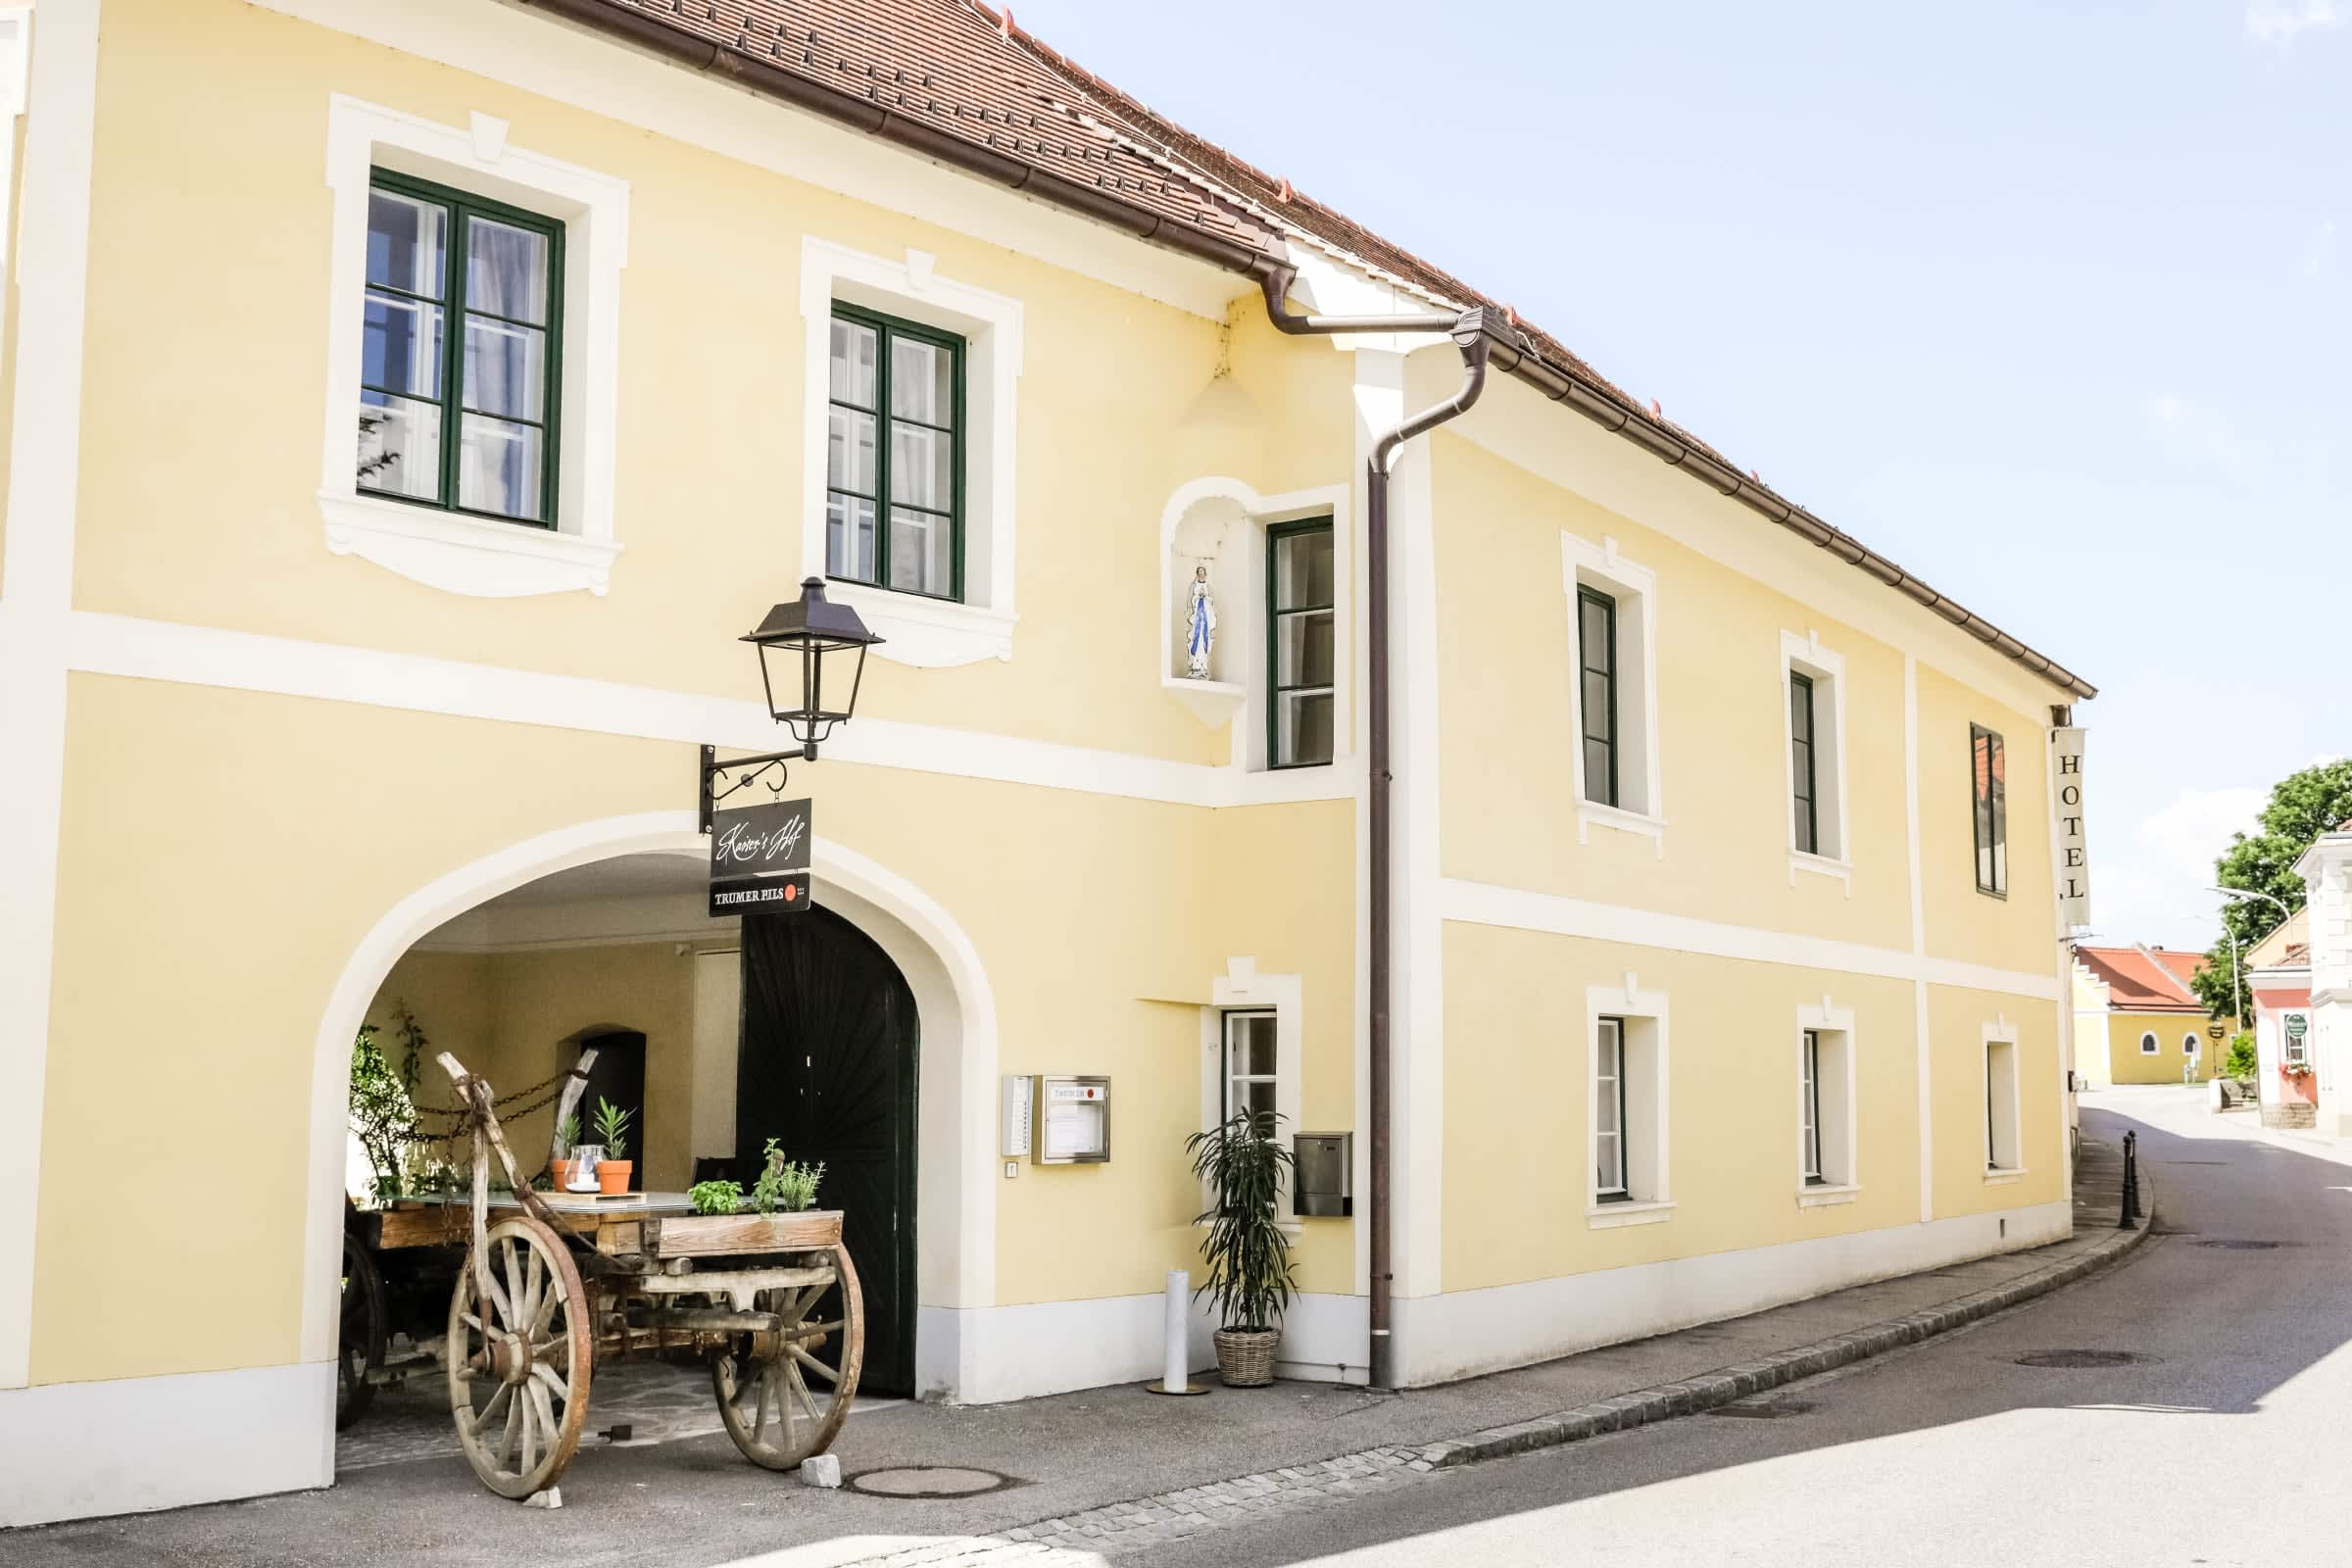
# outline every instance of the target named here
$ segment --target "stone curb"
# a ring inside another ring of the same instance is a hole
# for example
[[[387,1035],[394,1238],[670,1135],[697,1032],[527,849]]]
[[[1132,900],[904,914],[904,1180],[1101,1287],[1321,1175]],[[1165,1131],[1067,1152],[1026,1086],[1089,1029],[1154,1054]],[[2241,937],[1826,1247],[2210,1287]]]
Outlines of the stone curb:
[[[1590,1437],[1713,1409],[1768,1390],[1916,1344],[2054,1291],[2114,1263],[2145,1241],[2154,1225],[2153,1185],[2141,1177],[2146,1216],[2137,1229],[2116,1232],[2074,1256],[1996,1286],[1893,1319],[1777,1353],[1761,1360],[1723,1368],[1684,1381],[1653,1386],[1554,1414],[1420,1446],[1411,1466],[1417,1470],[1440,1470],[1581,1441]]]
[[[1522,1453],[1707,1410],[1936,1336],[2050,1292],[2113,1263],[2144,1241],[2153,1226],[2154,1195],[2147,1194],[2148,1217],[2136,1231],[2114,1231],[2062,1261],[1937,1305],[1744,1363],[1602,1399],[1574,1409],[1433,1443],[1391,1445],[1093,1507],[973,1538],[928,1542],[848,1565],[858,1568],[1100,1568],[1103,1553],[1159,1544],[1253,1518],[1327,1505],[1476,1461]]]

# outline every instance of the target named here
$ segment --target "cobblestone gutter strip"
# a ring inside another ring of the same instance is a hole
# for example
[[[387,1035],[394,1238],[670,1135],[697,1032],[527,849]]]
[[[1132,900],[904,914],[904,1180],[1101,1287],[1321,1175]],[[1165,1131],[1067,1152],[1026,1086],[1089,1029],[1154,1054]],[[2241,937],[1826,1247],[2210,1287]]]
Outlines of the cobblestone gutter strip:
[[[2073,1256],[1979,1292],[1892,1320],[1680,1382],[1639,1390],[1551,1415],[1428,1444],[1389,1446],[1092,1508],[982,1537],[935,1542],[860,1561],[850,1568],[996,1568],[1016,1563],[1028,1568],[1091,1568],[1105,1555],[1135,1550],[1246,1520],[1305,1510],[1417,1481],[1436,1471],[1561,1445],[1706,1410],[1934,1337],[2043,1295],[2109,1265],[2144,1241],[2153,1225],[2153,1193],[2146,1200],[2151,1217],[2133,1231],[2116,1231]]]

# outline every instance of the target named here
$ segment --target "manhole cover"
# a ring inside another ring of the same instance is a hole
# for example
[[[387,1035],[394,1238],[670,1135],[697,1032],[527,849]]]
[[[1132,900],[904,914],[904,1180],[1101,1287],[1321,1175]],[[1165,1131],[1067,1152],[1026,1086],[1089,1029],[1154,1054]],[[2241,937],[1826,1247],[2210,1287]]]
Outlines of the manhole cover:
[[[848,1487],[861,1493],[898,1497],[963,1497],[990,1492],[1009,1485],[1010,1478],[983,1470],[955,1467],[906,1467],[870,1471],[848,1479]]]
[[[2147,1362],[2155,1358],[2131,1351],[2076,1348],[2028,1353],[2014,1358],[2016,1364],[2028,1367],[2077,1369],[2113,1367]]]
[[[1813,1402],[1793,1399],[1773,1400],[1743,1400],[1718,1406],[1707,1412],[1712,1415],[1755,1419],[1777,1419],[1809,1413],[1816,1407]]]
[[[2203,1248],[2231,1250],[2265,1250],[2294,1245],[2271,1240],[2213,1238],[2195,1240],[2191,1245]]]

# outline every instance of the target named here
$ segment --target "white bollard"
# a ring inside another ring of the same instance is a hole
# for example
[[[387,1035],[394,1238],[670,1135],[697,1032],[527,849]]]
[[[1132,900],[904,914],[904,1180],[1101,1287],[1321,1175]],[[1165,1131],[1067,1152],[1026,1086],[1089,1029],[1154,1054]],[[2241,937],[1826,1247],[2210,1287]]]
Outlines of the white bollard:
[[[1188,1330],[1189,1326],[1189,1271],[1180,1269],[1167,1272],[1164,1320],[1163,1391],[1170,1393],[1182,1393],[1189,1385]]]
[[[1159,1383],[1148,1383],[1143,1386],[1148,1393],[1177,1396],[1202,1395],[1210,1391],[1206,1386],[1190,1384],[1189,1376],[1188,1334],[1190,1314],[1190,1279],[1187,1270],[1171,1270],[1166,1273],[1164,1318],[1163,1378]]]

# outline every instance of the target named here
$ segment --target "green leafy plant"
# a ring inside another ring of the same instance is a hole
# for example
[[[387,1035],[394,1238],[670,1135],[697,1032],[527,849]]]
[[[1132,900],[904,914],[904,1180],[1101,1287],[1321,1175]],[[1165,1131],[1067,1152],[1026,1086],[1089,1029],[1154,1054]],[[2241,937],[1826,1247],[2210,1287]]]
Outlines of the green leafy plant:
[[[598,1140],[605,1152],[605,1159],[617,1161],[626,1158],[626,1129],[635,1111],[622,1108],[600,1097],[596,1124]]]
[[[2252,1079],[2258,1075],[2258,1059],[2254,1033],[2248,1029],[2237,1033],[2231,1038],[2224,1063],[2224,1071],[2227,1076],[2237,1079]]]
[[[1257,1333],[1278,1327],[1295,1286],[1289,1240],[1276,1219],[1279,1197],[1293,1155],[1275,1138],[1281,1117],[1244,1110],[1217,1127],[1194,1135],[1185,1142],[1193,1172],[1213,1193],[1213,1206],[1199,1217],[1208,1230],[1201,1245],[1208,1276],[1195,1294],[1211,1298],[1224,1328]]]
[[[409,1153],[416,1137],[417,1116],[412,1095],[377,1044],[375,1026],[364,1023],[355,1037],[351,1065],[348,1110],[351,1129],[365,1152],[374,1174],[375,1195],[380,1200],[398,1197],[410,1190],[405,1179]]]
[[[727,1215],[735,1213],[741,1207],[744,1194],[740,1183],[729,1180],[699,1182],[690,1187],[687,1195],[696,1213],[710,1215]]]
[[[2220,914],[2225,933],[2208,951],[2208,962],[2194,977],[2193,988],[2215,1019],[2251,1016],[2250,987],[2240,965],[2234,997],[2230,937],[2234,935],[2240,956],[2306,903],[2304,883],[2292,868],[2316,838],[2352,816],[2352,760],[2337,760],[2304,768],[2278,782],[2258,818],[2254,835],[2237,834],[2215,864],[2215,881],[2219,887],[2262,894],[2267,897],[2228,900]]]
[[[562,1117],[556,1128],[556,1139],[564,1153],[561,1157],[569,1157],[572,1152],[578,1145],[581,1126],[576,1110]]]
[[[823,1161],[808,1167],[785,1159],[777,1139],[769,1138],[765,1146],[765,1166],[756,1183],[751,1199],[753,1209],[762,1214],[806,1211],[813,1206],[817,1190],[825,1171]]]

